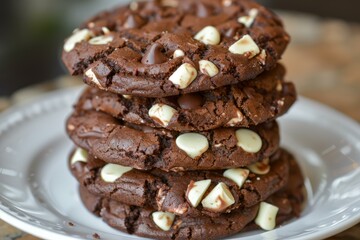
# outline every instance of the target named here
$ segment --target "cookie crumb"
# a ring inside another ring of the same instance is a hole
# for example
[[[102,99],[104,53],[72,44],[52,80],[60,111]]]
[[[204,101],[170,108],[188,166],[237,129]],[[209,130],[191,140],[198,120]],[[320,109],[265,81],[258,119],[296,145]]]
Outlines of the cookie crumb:
[[[92,235],[94,239],[101,239],[100,235],[96,233],[95,233]]]
[[[74,223],[70,222],[68,222],[69,227],[70,226],[74,226]]]

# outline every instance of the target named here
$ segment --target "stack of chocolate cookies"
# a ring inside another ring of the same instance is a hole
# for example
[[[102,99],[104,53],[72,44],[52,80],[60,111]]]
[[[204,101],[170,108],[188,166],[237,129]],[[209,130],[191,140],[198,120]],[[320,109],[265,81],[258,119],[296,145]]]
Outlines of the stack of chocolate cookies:
[[[303,178],[300,170],[292,155],[280,147],[279,128],[275,120],[289,109],[296,99],[296,92],[292,83],[284,81],[285,69],[278,62],[290,39],[277,15],[251,0],[156,0],[137,2],[99,14],[85,23],[64,42],[63,60],[71,75],[82,75],[89,87],[83,92],[67,122],[67,133],[76,146],[69,159],[70,169],[80,185],[80,196],[85,206],[111,226],[127,233],[158,239],[216,239],[243,231],[258,228],[269,230],[289,219],[299,216],[303,199]]]

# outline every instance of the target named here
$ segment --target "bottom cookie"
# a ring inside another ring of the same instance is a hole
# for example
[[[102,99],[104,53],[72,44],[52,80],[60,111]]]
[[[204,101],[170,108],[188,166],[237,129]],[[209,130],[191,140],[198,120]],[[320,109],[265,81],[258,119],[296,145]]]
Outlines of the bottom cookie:
[[[87,188],[90,193],[114,200],[128,205],[132,205],[140,207],[148,207],[159,210],[173,213],[177,215],[187,215],[194,217],[205,214],[213,217],[226,212],[228,213],[239,208],[246,208],[251,207],[266,199],[274,193],[280,190],[287,184],[289,175],[289,167],[290,161],[294,158],[291,154],[282,149],[276,154],[266,161],[259,164],[257,168],[249,168],[209,171],[166,172],[156,169],[149,171],[141,171],[106,163],[88,154],[82,149],[78,149],[70,155],[69,162],[69,166],[72,173],[81,185]],[[219,184],[225,186],[231,196],[235,201],[227,205],[225,202],[217,207],[210,207],[201,203],[204,196],[213,191]],[[115,175],[116,169],[107,167],[115,167],[119,166],[120,170],[124,169],[128,172],[123,173],[118,171],[122,176],[114,178],[109,181],[107,177]],[[225,175],[226,172],[236,172],[232,175]],[[207,187],[200,184],[208,182]],[[82,155],[78,155],[81,151]],[[195,186],[199,183],[199,187]],[[192,193],[189,191],[193,189]]]
[[[131,234],[135,234],[139,236],[157,239],[213,239],[222,237],[239,232],[249,223],[255,218],[258,210],[258,205],[239,211],[234,211],[228,214],[224,214],[215,218],[204,216],[194,218],[190,217],[176,217],[172,220],[173,215],[166,215],[162,216],[166,221],[163,226],[170,226],[170,230],[163,230],[154,222],[152,214],[157,211],[150,208],[143,208],[122,204],[116,201],[93,195],[84,188],[80,186],[80,192],[81,198],[85,206],[92,212],[101,217],[109,225],[121,231]]]
[[[274,194],[265,201],[252,207],[240,209],[214,217],[204,215],[199,217],[180,216],[176,216],[170,213],[158,212],[154,209],[131,206],[112,200],[89,193],[86,188],[80,187],[80,195],[83,202],[87,209],[102,218],[107,224],[121,231],[131,234],[135,234],[139,236],[158,239],[216,239],[235,234],[244,231],[252,230],[260,227],[265,229],[269,227],[274,228],[268,221],[269,217],[276,217],[276,226],[292,218],[299,217],[304,199],[304,191],[303,178],[300,169],[295,161],[290,161],[290,178],[287,186],[280,191]],[[278,209],[277,214],[270,214],[274,209]]]

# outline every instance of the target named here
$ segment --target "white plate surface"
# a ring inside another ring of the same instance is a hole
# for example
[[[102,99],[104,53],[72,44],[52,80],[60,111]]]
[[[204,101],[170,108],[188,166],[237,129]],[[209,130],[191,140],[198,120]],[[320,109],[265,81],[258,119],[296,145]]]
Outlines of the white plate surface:
[[[64,239],[93,239],[93,234],[97,233],[103,239],[111,240],[120,239],[140,239],[119,232],[109,227],[99,219],[88,212],[81,204],[77,191],[77,184],[67,168],[67,157],[73,145],[65,133],[65,122],[79,93],[79,89],[71,89],[51,93],[26,104],[15,107],[0,115],[0,218],[15,226],[40,238],[53,240]],[[291,221],[272,231],[255,231],[234,236],[228,239],[312,239],[326,238],[360,222],[360,125],[330,108],[301,97],[288,114],[280,119],[282,145],[296,155],[305,174],[308,200],[301,217]],[[70,221],[75,226],[70,226]]]

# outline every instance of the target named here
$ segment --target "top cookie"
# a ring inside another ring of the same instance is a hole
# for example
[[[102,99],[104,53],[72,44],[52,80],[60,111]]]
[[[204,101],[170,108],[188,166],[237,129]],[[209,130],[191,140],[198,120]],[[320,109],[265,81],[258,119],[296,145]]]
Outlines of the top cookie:
[[[289,41],[289,36],[285,31],[281,22],[276,15],[262,6],[250,0],[185,0],[181,1],[171,0],[134,2],[128,6],[119,8],[99,14],[84,24],[66,40],[63,52],[63,60],[70,73],[76,75],[83,74],[85,82],[98,88],[116,93],[150,97],[161,97],[208,90],[254,78],[261,73],[274,67],[284,51]]]

